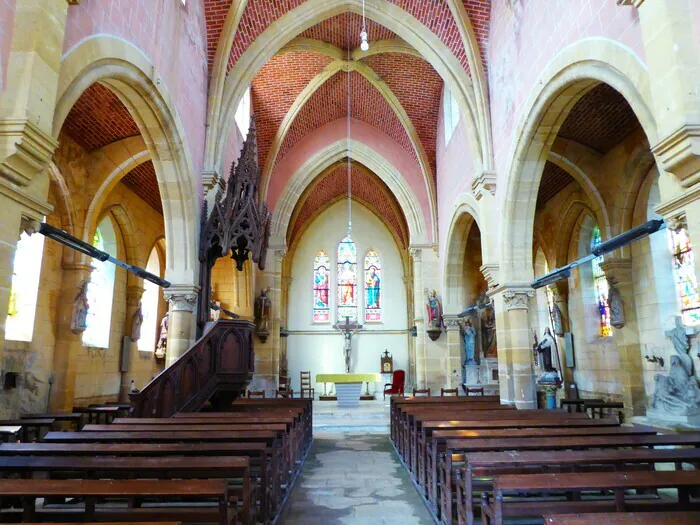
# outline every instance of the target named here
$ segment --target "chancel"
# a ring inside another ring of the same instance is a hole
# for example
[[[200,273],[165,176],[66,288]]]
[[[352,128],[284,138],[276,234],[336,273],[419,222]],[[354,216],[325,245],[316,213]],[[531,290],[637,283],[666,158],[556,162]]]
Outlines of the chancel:
[[[219,523],[223,525],[456,524],[544,523],[548,525],[700,523],[700,295],[695,258],[700,237],[700,0],[0,0],[0,522]]]

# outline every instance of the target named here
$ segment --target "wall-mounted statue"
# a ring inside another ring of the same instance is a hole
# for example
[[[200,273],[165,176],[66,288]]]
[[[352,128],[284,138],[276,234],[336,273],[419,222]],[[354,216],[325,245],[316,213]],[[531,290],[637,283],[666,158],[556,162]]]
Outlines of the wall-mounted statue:
[[[261,341],[265,343],[270,333],[269,326],[271,315],[271,301],[268,295],[269,291],[269,288],[263,288],[260,294],[255,301],[255,307],[254,311],[256,328],[256,332]]]
[[[156,359],[161,359],[165,357],[166,352],[167,348],[168,332],[169,328],[169,312],[166,313],[161,321],[160,328],[160,332],[158,341],[155,352]]]
[[[624,308],[620,293],[615,284],[609,281],[608,303],[610,308],[610,324],[617,329],[623,328],[625,325],[625,319]]]
[[[144,318],[142,311],[142,304],[140,301],[138,307],[132,317],[132,323],[131,334],[130,338],[133,343],[139,340],[141,336],[141,330]]]
[[[476,333],[470,320],[468,318],[461,329],[464,347],[465,355],[464,365],[476,365],[477,361],[475,360],[476,338]]]
[[[482,351],[485,358],[497,358],[497,342],[495,320],[495,313],[492,307],[490,306],[482,310]]]
[[[87,295],[88,281],[84,281],[80,287],[80,291],[76,297],[74,303],[71,325],[71,330],[75,333],[81,333],[85,331],[87,327],[87,317],[89,309],[89,305]]]
[[[442,306],[435,290],[430,290],[426,287],[424,291],[426,298],[427,320],[427,332],[431,340],[435,341],[439,338],[442,331]]]
[[[553,361],[552,356],[555,351],[556,353],[556,347],[554,339],[549,328],[545,328],[545,330],[541,340],[537,346],[537,351],[542,358],[543,367],[545,373],[550,372],[557,372],[556,368],[553,367]]]
[[[688,330],[682,323],[681,317],[676,317],[674,329],[666,332],[666,336],[670,339],[676,354],[671,356],[670,363],[671,363],[669,375],[655,374],[655,391],[651,401],[651,408],[659,414],[682,415],[697,414],[700,410],[700,389],[694,370],[692,358],[689,354],[690,344]]]

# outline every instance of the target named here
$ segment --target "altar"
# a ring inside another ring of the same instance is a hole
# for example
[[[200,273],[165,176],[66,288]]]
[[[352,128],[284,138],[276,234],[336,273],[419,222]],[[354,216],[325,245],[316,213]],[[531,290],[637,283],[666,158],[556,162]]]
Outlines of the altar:
[[[316,383],[334,383],[335,385],[338,406],[346,408],[357,408],[359,404],[363,383],[368,382],[381,382],[381,375],[378,373],[339,373],[335,374],[316,374]]]

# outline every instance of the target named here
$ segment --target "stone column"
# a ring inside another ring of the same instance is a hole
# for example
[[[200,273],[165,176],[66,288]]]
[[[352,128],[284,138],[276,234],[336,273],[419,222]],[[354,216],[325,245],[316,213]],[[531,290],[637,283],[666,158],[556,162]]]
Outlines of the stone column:
[[[423,291],[422,249],[418,248],[411,248],[410,254],[413,260],[414,298],[414,322],[417,332],[414,342],[415,355],[413,363],[414,367],[412,371],[409,366],[409,376],[406,382],[406,392],[409,394],[413,387],[420,388],[425,388],[426,384],[426,364],[425,347],[426,333]]]
[[[500,285],[488,293],[493,300],[496,320],[500,393],[502,403],[515,404],[518,409],[532,409],[537,407],[535,380],[532,364],[532,348],[528,320],[528,310],[533,291],[528,285],[518,283],[511,285]]]
[[[447,348],[447,368],[448,372],[446,388],[460,388],[462,381],[462,346],[461,327],[462,321],[455,315],[450,315],[444,314],[443,318],[446,330]]]
[[[144,291],[143,283],[143,279],[136,278],[137,284],[128,286],[126,295],[127,299],[126,304],[126,319],[124,336],[130,336],[132,332],[134,316],[140,305]],[[131,370],[127,372],[122,372],[121,382],[119,396],[120,401],[124,402],[128,402],[128,394],[130,390],[132,377]],[[133,360],[134,355],[138,353],[138,341],[131,341],[130,358],[130,367]],[[122,357],[120,355],[120,366]]]
[[[78,366],[77,357],[83,345],[82,340],[83,332],[72,332],[71,327],[75,300],[81,290],[83,283],[89,282],[92,266],[86,263],[63,263],[63,269],[62,284],[56,309],[56,336],[53,365],[54,381],[52,386],[49,407],[49,411],[71,411],[74,403],[75,382]]]
[[[164,297],[169,303],[168,340],[166,354],[166,367],[168,367],[189,349],[194,342],[196,318],[195,311],[198,295],[199,287],[190,285],[173,285],[169,288],[164,289]]]
[[[281,340],[280,334],[282,297],[282,265],[286,250],[282,247],[268,249],[267,260],[267,268],[259,274],[260,289],[269,288],[269,296],[271,303],[270,333],[266,341],[262,342],[256,335],[255,340],[255,374],[250,387],[255,390],[265,390],[267,397],[274,397],[275,391],[279,385],[280,348]],[[313,376],[317,372],[311,371]]]
[[[628,258],[610,258],[604,261],[601,266],[611,287],[616,287],[621,296],[624,314],[624,326],[614,329],[613,334],[620,360],[620,380],[622,384],[622,391],[625,415],[628,422],[632,416],[645,415],[647,402],[643,377],[642,352],[640,345],[634,284],[632,277],[632,260]]]

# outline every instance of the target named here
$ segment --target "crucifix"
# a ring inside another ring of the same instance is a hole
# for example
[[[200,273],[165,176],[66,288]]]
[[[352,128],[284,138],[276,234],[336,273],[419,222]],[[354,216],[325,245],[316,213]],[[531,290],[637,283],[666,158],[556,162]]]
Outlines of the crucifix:
[[[333,328],[339,330],[344,336],[344,344],[345,370],[346,373],[350,373],[351,343],[353,335],[358,331],[362,329],[362,325],[360,325],[355,322],[350,322],[350,317],[346,315],[344,324],[337,324],[333,325]]]

